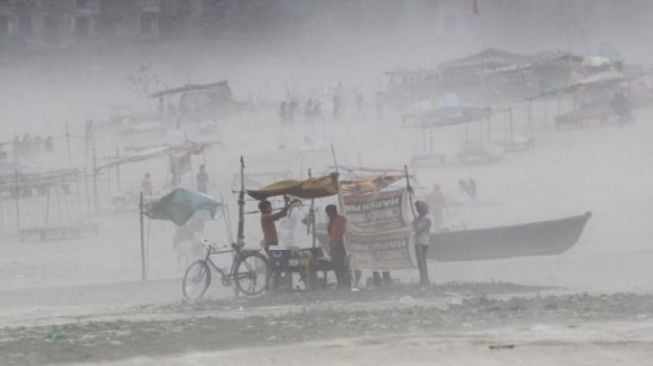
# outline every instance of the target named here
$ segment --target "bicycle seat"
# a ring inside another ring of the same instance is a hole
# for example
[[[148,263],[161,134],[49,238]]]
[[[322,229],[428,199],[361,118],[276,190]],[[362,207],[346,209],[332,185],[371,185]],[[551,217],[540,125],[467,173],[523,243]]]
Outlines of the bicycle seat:
[[[222,246],[222,247],[215,243],[210,241],[207,239],[203,239],[202,238],[201,243],[207,250],[215,251],[218,250],[226,249],[229,247],[225,246]]]

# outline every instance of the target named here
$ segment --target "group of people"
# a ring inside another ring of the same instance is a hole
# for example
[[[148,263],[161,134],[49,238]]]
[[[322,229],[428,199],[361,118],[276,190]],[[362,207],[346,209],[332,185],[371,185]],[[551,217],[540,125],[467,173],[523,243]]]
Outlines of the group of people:
[[[327,205],[325,211],[328,221],[327,229],[328,239],[328,247],[331,266],[336,278],[338,288],[350,288],[352,284],[352,279],[345,242],[346,220],[345,216],[339,213],[336,205]],[[429,282],[426,261],[426,253],[430,239],[431,221],[429,214],[429,205],[423,201],[416,201],[415,206],[417,214],[412,223],[415,236],[417,258],[421,284],[426,286]],[[268,251],[270,246],[275,246],[279,244],[279,238],[276,227],[276,222],[287,216],[290,209],[290,201],[286,198],[285,205],[280,211],[273,212],[271,201],[265,200],[260,201],[258,207],[261,213],[260,221],[263,237],[262,243],[264,250]],[[356,281],[360,276],[360,271],[356,271]],[[384,278],[389,277],[389,273],[384,272]]]
[[[305,122],[309,123],[315,120],[319,120],[323,118],[322,111],[322,106],[319,99],[309,98],[306,101],[302,111],[299,110],[299,104],[297,100],[293,99],[289,101],[281,101],[279,108],[279,117],[283,125],[293,125],[297,120],[299,115],[301,114]]]
[[[30,158],[42,153],[51,153],[54,149],[53,140],[51,136],[44,138],[37,136],[33,137],[29,134],[25,134],[22,139],[15,135],[12,145],[14,156],[17,158]]]
[[[330,96],[325,99],[323,104],[330,104],[330,116],[323,115],[322,104],[323,100],[315,97],[309,97],[302,106],[300,101],[296,98],[292,97],[287,98],[279,104],[278,114],[282,124],[292,124],[302,117],[306,120],[314,118],[330,118],[333,122],[337,122],[348,115],[351,116],[361,117],[365,116],[365,98],[362,92],[357,88],[353,87],[348,91],[346,87],[340,82],[332,91]],[[383,99],[379,91],[376,95],[377,103],[377,110],[379,106]]]

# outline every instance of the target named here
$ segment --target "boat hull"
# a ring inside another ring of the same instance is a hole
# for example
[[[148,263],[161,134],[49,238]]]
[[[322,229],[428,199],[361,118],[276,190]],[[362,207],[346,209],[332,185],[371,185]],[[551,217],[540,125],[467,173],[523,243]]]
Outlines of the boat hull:
[[[443,262],[452,261],[470,261],[500,259],[529,256],[550,255],[556,255],[567,251],[578,241],[591,214],[589,211],[587,214],[553,220],[501,227],[445,232],[431,234],[427,258]]]

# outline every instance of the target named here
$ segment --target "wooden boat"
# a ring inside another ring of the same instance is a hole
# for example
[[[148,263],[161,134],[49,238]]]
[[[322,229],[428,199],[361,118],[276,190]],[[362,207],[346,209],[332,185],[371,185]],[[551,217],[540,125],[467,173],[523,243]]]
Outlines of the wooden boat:
[[[442,232],[431,234],[427,258],[443,262],[450,261],[467,261],[501,259],[526,256],[557,255],[571,248],[578,240],[592,213],[588,212],[582,215],[553,220],[499,227],[467,230]]]

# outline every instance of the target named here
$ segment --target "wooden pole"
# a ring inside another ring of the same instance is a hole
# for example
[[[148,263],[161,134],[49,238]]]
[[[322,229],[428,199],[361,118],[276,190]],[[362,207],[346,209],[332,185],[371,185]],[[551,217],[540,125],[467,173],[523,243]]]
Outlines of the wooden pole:
[[[190,176],[191,180],[191,185],[195,191],[198,188],[196,183],[194,171],[192,161],[192,154],[189,153],[188,155],[189,163]]]
[[[240,247],[244,245],[244,217],[245,219],[244,210],[245,200],[244,173],[245,165],[243,155],[240,158],[241,169],[240,174],[241,184],[238,201],[239,209],[239,216],[237,236],[237,243]]]
[[[61,200],[60,196],[56,188],[53,189],[55,189],[54,193],[56,202],[59,219],[59,224],[63,226],[63,216]]]
[[[97,182],[98,176],[97,178],[98,173],[97,168],[97,158],[95,148],[93,148],[93,159],[92,163],[93,177],[93,196],[94,212],[97,213],[99,208],[98,205],[98,186]]]
[[[91,211],[91,201],[90,194],[88,177],[87,170],[87,163],[85,163],[84,172],[84,186],[86,198],[86,213],[90,213]],[[80,206],[81,208],[81,203]]]
[[[336,173],[340,172],[339,171],[338,164],[337,162],[335,149],[333,143],[331,143],[331,150],[332,158],[334,165]]]
[[[15,196],[16,218],[16,225],[17,231],[19,234],[21,225],[20,220],[20,192],[19,179],[18,170],[15,170]]]
[[[77,205],[78,209],[79,217],[83,217],[83,211],[82,207],[83,205],[82,200],[79,180],[80,180],[79,172],[76,172],[75,179],[75,188],[77,199]]]
[[[410,183],[410,178],[409,178],[407,165],[404,165],[404,172],[407,190],[409,194],[410,200],[410,206],[413,216],[416,216],[415,209],[413,203],[413,191],[412,187]]]
[[[315,205],[315,200],[311,199],[310,215],[311,219],[311,224],[312,244],[312,248],[316,248],[316,226]],[[309,179],[312,178],[312,172],[310,168],[308,171],[308,175]]]
[[[68,123],[66,123],[65,126],[65,135],[67,148],[67,152],[70,165],[71,164],[72,164],[71,143],[70,145],[70,136]]]
[[[120,148],[116,147],[116,162],[117,160],[116,168],[116,172],[117,188],[118,192],[121,192],[121,182],[120,165],[120,161],[119,163],[120,156],[119,149]]]
[[[49,225],[50,204],[51,202],[51,191],[52,187],[48,184],[47,188],[46,203],[45,221],[45,225],[43,225],[47,228]]]
[[[84,167],[87,167],[88,163],[88,150],[90,141],[89,140],[89,127],[88,123],[85,123],[84,134]]]
[[[143,193],[141,190],[139,197],[139,209],[140,231],[140,237],[141,259],[142,273],[141,280],[145,281],[147,278],[145,251],[144,227],[144,200]]]

